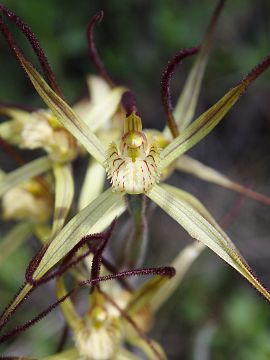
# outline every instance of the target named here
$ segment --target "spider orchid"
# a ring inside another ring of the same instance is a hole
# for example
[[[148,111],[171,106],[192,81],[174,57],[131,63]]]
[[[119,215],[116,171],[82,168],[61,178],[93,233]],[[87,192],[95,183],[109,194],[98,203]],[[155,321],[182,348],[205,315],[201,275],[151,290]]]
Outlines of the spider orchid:
[[[178,132],[179,124],[175,123],[169,93],[169,80],[176,65],[184,58],[198,52],[200,48],[191,48],[178,53],[169,64],[163,76],[163,98],[170,130],[175,138],[169,142],[164,136],[155,136],[155,132],[143,131],[142,122],[135,105],[128,91],[123,100],[127,114],[122,135],[118,141],[105,146],[86,123],[80,118],[64,100],[53,81],[46,82],[38,72],[25,57],[14,41],[12,36],[5,24],[1,20],[0,24],[2,32],[16,57],[37,91],[58,121],[89,153],[106,170],[112,186],[101,194],[69,221],[63,229],[54,234],[45,250],[44,254],[33,275],[34,280],[40,279],[68,253],[80,240],[85,233],[93,233],[98,232],[106,226],[116,215],[120,215],[125,208],[123,200],[125,195],[134,196],[141,194],[145,195],[158,205],[170,216],[186,229],[190,236],[207,246],[245,277],[251,284],[270,301],[270,295],[252,273],[248,265],[232,242],[200,202],[190,194],[175,187],[167,185],[163,182],[177,163],[179,158],[209,133],[224,117],[254,80],[264,72],[270,65],[270,58],[268,57],[258,65],[239,83],[231,89],[215,104],[189,125],[192,117],[209,48],[209,41],[202,48],[198,59],[184,92],[193,105],[189,107],[185,117],[185,123]],[[14,310],[31,289],[32,285],[28,282],[8,309],[3,314],[0,322],[1,326],[7,321],[10,311]],[[45,170],[36,167],[34,161],[24,167],[31,171],[29,176],[35,176]],[[93,18],[92,25],[102,19],[102,12]],[[197,91],[192,93],[190,84],[195,81]],[[178,105],[176,114],[180,114],[181,105]],[[231,185],[227,179],[227,187]],[[216,183],[219,177],[216,173]],[[7,182],[2,187],[8,187]]]
[[[75,347],[45,358],[48,360],[65,358],[74,359],[91,359],[95,360],[117,358],[139,359],[125,346],[126,342],[131,346],[139,348],[146,354],[148,359],[166,359],[166,355],[159,344],[148,338],[145,333],[151,327],[153,320],[152,299],[175,274],[174,267],[144,268],[118,272],[114,270],[112,265],[103,257],[103,253],[112,233],[115,224],[115,220],[106,232],[85,236],[70,252],[58,268],[36,281],[32,277],[33,273],[41,260],[44,253],[39,253],[30,263],[26,272],[26,279],[33,284],[34,289],[52,279],[57,277],[56,288],[58,300],[37,316],[23,325],[18,326],[0,337],[0,343],[27,329],[45,316],[57,306],[61,305],[65,320],[73,332]],[[89,297],[89,309],[83,317],[79,316],[70,296],[82,286],[91,286]],[[148,276],[153,275],[155,276],[143,284],[138,289],[134,290],[125,279],[132,276]],[[89,259],[89,254],[93,254],[92,261],[90,268],[91,276],[89,281],[88,269],[83,269],[79,278],[74,271],[80,264],[83,259]],[[67,270],[71,271],[76,282],[76,287],[70,290],[66,289],[64,275]],[[115,279],[119,281],[111,282],[102,290],[102,282]]]

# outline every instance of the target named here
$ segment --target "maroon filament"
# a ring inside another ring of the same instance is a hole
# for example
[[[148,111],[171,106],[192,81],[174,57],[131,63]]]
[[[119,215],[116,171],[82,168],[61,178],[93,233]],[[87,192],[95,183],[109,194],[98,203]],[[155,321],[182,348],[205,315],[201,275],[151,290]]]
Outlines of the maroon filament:
[[[22,33],[27,39],[36,55],[44,73],[44,74],[53,90],[61,97],[64,98],[61,90],[57,83],[55,75],[49,63],[44,51],[40,45],[36,37],[27,24],[23,20],[4,5],[0,5],[0,12],[13,22]]]
[[[173,137],[177,137],[179,133],[175,120],[173,113],[173,108],[171,99],[170,88],[170,84],[171,78],[177,66],[181,64],[183,59],[198,53],[200,49],[199,45],[198,47],[188,48],[182,50],[175,55],[173,57],[168,63],[162,76],[161,85],[161,96],[164,109],[167,120],[168,126],[170,129]]]
[[[94,30],[95,25],[101,23],[102,19],[103,19],[104,13],[103,11],[99,11],[91,20],[89,24],[88,23],[87,31],[88,49],[90,57],[92,60],[96,68],[99,73],[110,86],[112,87],[116,86],[114,82],[107,71],[98,53],[97,49],[95,45],[93,32]]]

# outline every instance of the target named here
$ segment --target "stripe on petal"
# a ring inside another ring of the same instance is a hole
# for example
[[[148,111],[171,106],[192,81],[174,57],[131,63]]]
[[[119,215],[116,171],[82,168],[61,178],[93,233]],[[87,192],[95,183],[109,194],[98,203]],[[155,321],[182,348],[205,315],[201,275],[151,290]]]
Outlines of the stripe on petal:
[[[151,200],[158,204],[164,211],[181,225],[183,226],[190,236],[202,242],[212,250],[225,261],[238,271],[245,278],[270,302],[270,294],[254,275],[247,263],[231,240],[217,224],[214,226],[202,216],[200,214],[196,209],[180,197],[182,196],[176,194],[172,187],[166,185],[163,187],[156,185],[148,194]]]

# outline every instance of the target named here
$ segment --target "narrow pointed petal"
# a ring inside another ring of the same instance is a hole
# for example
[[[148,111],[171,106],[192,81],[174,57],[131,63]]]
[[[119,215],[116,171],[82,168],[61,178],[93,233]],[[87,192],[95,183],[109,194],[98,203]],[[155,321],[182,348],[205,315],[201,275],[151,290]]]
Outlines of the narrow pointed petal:
[[[123,214],[126,209],[126,202],[125,202],[123,197],[117,197],[117,199],[115,203],[107,211],[103,213],[102,217],[97,221],[91,230],[91,233],[97,233],[101,232],[111,224],[113,220]]]
[[[110,92],[111,88],[109,84],[100,76],[96,75],[89,75],[87,78],[87,82],[88,92],[90,96],[91,100],[91,103],[95,104],[97,103]]]
[[[68,297],[61,303],[60,304],[61,309],[68,324],[70,328],[74,331],[78,330],[80,326],[80,321],[81,319],[77,313],[73,304],[70,298]],[[56,293],[58,300],[65,296],[67,293],[67,291],[65,287],[64,280],[63,276],[62,276],[56,280]]]
[[[14,226],[3,238],[0,242],[0,265],[6,259],[16,250],[23,244],[23,242],[27,240],[33,233],[33,224],[29,223],[30,222],[26,222],[24,223],[20,223]]]
[[[185,247],[173,261],[170,266],[174,267],[176,271],[176,275],[162,286],[157,291],[153,296],[150,303],[152,308],[156,313],[159,309],[171,296],[174,292],[179,286],[183,280],[186,274],[194,262],[205,248],[206,247],[203,243],[197,242],[193,242],[192,244]]]
[[[209,133],[223,118],[226,114],[233,106],[238,100],[242,94],[245,90],[245,85],[242,83],[237,86],[233,88],[214,105],[209,109],[205,112],[190,125],[176,138],[161,152],[162,164],[163,169],[169,165],[180,156],[191,148],[195,145]]]
[[[190,72],[180,97],[176,105],[174,112],[174,117],[178,126],[179,130],[182,131],[187,127],[192,120],[194,115],[200,91],[201,85],[205,70],[207,62],[208,57],[208,53],[200,51],[198,57],[196,61]]]
[[[52,163],[48,156],[44,156],[33,161],[9,173],[5,176],[0,179],[0,196],[2,196],[5,192],[14,187],[22,183],[27,180],[37,176],[51,169]]]
[[[181,94],[179,98],[175,107],[174,114],[175,119],[181,133],[188,125],[189,125],[193,118],[195,111],[199,94],[200,92],[202,80],[204,75],[209,53],[212,45],[212,39],[214,34],[217,21],[224,5],[225,0],[220,0],[218,3],[213,15],[199,53],[197,58],[189,74]]]
[[[55,207],[53,219],[52,236],[56,235],[62,228],[66,220],[66,218],[70,210],[72,203],[74,195],[74,183],[70,164],[54,164],[53,169],[55,180]]]
[[[97,233],[103,231],[112,221],[116,217],[121,215],[125,209],[126,205],[121,195],[113,193],[109,189],[74,217],[53,240],[51,244],[48,248],[44,257],[39,265],[34,277],[38,278],[42,276],[72,249],[81,239],[84,235],[91,233]],[[11,314],[17,309],[18,305],[26,299],[33,286],[27,283],[23,287],[19,292],[14,299],[3,312],[0,317],[0,330],[8,320]]]
[[[171,266],[175,268],[176,274],[173,278],[169,279],[161,276],[157,276],[150,280],[141,288],[136,292],[132,298],[132,302],[127,307],[130,313],[137,311],[147,303],[150,303],[153,310],[156,312],[171,295],[180,284],[189,268],[200,254],[206,247],[203,243],[195,242],[194,243],[185,247],[172,262]],[[215,227],[220,228],[214,219],[207,210],[196,197],[180,189],[166,185],[162,187],[167,187],[174,193],[176,197],[180,197],[184,200],[197,211]]]
[[[177,162],[176,169],[189,173],[201,179],[221,186],[226,188],[240,193],[259,202],[266,204],[266,205],[270,205],[270,198],[238,183],[233,181],[229,178],[216,170],[184,154]]]
[[[33,85],[41,97],[57,118],[62,125],[79,141],[96,160],[103,164],[105,160],[105,150],[98,138],[94,135],[90,129],[78,116],[65,101],[56,94],[36,70],[21,54],[17,54],[22,65]]]
[[[152,300],[156,298],[155,294],[160,294],[160,293],[164,295],[163,290],[168,282],[172,282],[173,278],[169,278],[158,275],[156,275],[145,283],[145,284],[136,291],[134,293],[131,300],[126,307],[126,311],[128,315],[133,316],[142,309],[145,305],[150,304],[151,308],[155,310],[155,305]],[[176,276],[178,276],[177,269],[176,270]]]
[[[81,239],[84,235],[91,233],[96,232],[95,225],[104,215],[108,211],[109,211],[114,204],[121,201],[122,197],[119,193],[113,193],[111,189],[108,189],[90,204],[76,215],[69,222],[51,242],[34,274],[34,279],[38,279],[48,271],[62,259]]]
[[[90,159],[86,172],[83,183],[78,202],[78,209],[81,210],[84,208],[98,196],[100,195],[103,189],[106,177],[106,173],[104,167],[98,162],[94,159]]]
[[[31,285],[27,283],[23,286],[15,297],[12,301],[7,307],[7,308],[2,311],[0,318],[0,332],[3,327],[7,322],[14,311],[16,311],[16,310],[20,303],[22,303],[27,297],[29,293],[32,289],[32,285]]]
[[[248,280],[269,302],[270,300],[270,294],[256,278],[253,274],[250,268],[235,246],[230,239],[217,224],[214,226],[201,215],[197,210],[181,197],[181,195],[176,196],[177,189],[173,190],[168,186],[160,186],[156,185],[149,193],[148,195],[150,199],[157,203],[162,209],[182,226],[183,226],[190,236],[200,241],[207,246],[234,268]]]
[[[270,65],[270,56],[268,56],[262,62],[252,69],[250,73],[236,86],[230,90],[215,104],[200,116],[177,137],[161,152],[162,164],[163,169],[169,165],[180,156],[194,146],[210,132],[214,129],[214,128],[224,117],[227,113],[240,98],[241,96],[252,82],[258,78]]]
[[[97,103],[93,105],[87,114],[83,118],[84,122],[88,125],[92,132],[95,132],[101,129],[106,124],[110,121],[112,117],[117,110],[120,104],[123,95],[128,89],[119,86],[114,88],[104,97]]]

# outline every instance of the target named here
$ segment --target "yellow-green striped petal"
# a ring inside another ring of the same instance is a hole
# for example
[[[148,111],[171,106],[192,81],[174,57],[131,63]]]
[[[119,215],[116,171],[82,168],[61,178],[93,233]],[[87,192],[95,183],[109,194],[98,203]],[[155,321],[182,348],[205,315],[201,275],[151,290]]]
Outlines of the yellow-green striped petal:
[[[221,228],[215,227],[208,221],[193,207],[179,196],[167,186],[167,187],[155,185],[147,195],[156,203],[169,215],[181,225],[183,226],[190,236],[202,242],[211,249],[225,261],[233,267],[249,281],[266,299],[270,301],[270,294],[256,278],[252,273],[248,265],[235,246],[227,235],[223,231]]]
[[[214,12],[211,20],[206,34],[199,53],[195,62],[192,67],[179,98],[175,107],[174,112],[174,117],[181,133],[184,129],[188,126],[192,120],[194,115],[201,87],[202,80],[204,75],[209,53],[212,45],[212,41],[214,32],[216,27],[217,21],[222,10],[225,0],[219,0]]]
[[[162,160],[161,167],[166,167],[169,165],[181,155],[190,149],[202,139],[218,124],[246,90],[250,84],[260,76],[263,72],[267,70],[270,65],[270,56],[267,56],[263,61],[253,68],[241,82],[230,90],[215,104],[200,116],[166,147],[160,154]]]
[[[121,201],[122,195],[118,193],[114,193],[111,189],[108,189],[90,204],[71,219],[68,223],[57,235],[51,242],[34,274],[34,278],[37,279],[43,275],[61,260],[81,239],[81,238],[87,234],[92,233],[96,230],[94,226],[113,205],[119,201]]]
[[[177,137],[163,150],[160,155],[162,160],[161,165],[164,168],[171,164],[175,160],[191,148],[207,135],[223,118],[226,114],[233,106],[239,99],[245,90],[247,86],[243,83],[241,83],[233,88],[214,105],[209,109],[205,112],[190,125]]]
[[[21,54],[17,54],[23,67],[36,90],[44,101],[54,114],[58,120],[87,150],[96,160],[103,164],[105,160],[105,149],[100,141],[92,132],[85,122],[81,120],[78,116],[65,101],[56,94],[36,70]]]
[[[0,196],[2,196],[5,192],[14,187],[26,181],[27,180],[37,176],[51,169],[52,163],[48,156],[45,156],[34,160],[27,164],[22,166],[15,170],[7,174],[0,179]]]
[[[152,308],[155,312],[166,302],[181,283],[187,272],[190,268],[193,263],[198,257],[205,248],[206,246],[202,243],[198,242],[194,242],[190,245],[188,245],[182,249],[178,255],[173,261],[170,265],[176,270],[176,275],[157,289],[157,291],[152,295],[150,303]]]
[[[213,183],[223,187],[240,193],[246,196],[255,200],[263,203],[270,206],[270,198],[238,183],[232,180],[226,176],[214,169],[186,155],[182,155],[178,160],[176,166],[177,169],[191,174],[205,181]]]

